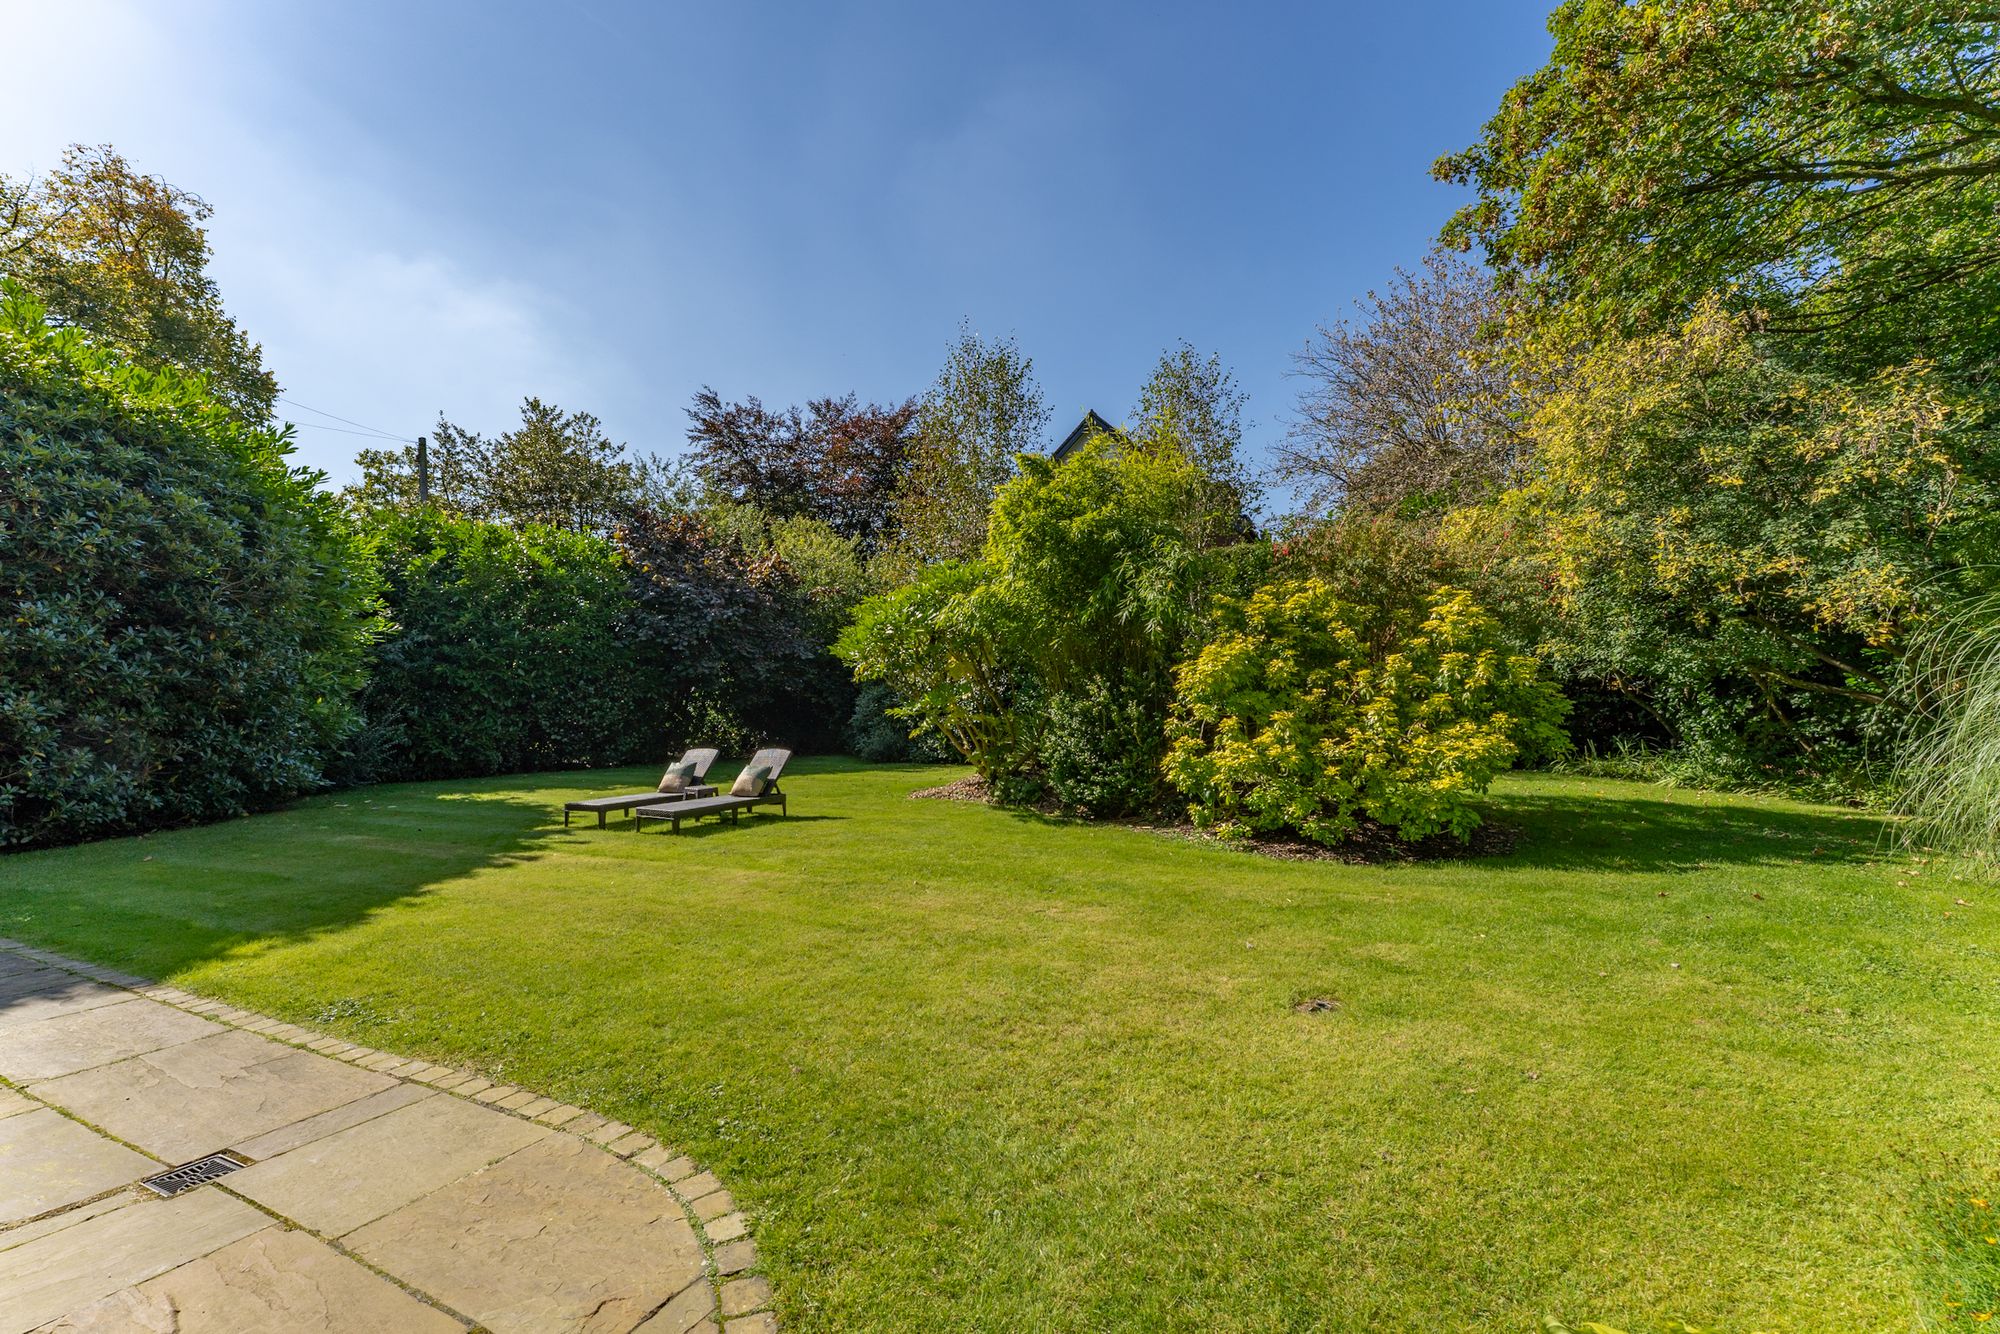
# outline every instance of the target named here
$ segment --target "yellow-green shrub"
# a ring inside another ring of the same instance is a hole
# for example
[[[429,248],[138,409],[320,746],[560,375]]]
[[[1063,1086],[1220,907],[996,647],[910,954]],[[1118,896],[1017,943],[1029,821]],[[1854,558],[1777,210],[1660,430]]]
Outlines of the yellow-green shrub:
[[[1462,590],[1440,587],[1430,599],[1428,616],[1413,634],[1373,648],[1364,637],[1365,615],[1321,580],[1287,581],[1261,587],[1246,602],[1225,604],[1221,632],[1179,670],[1165,774],[1185,796],[1197,823],[1231,836],[1285,828],[1327,845],[1346,839],[1366,818],[1413,840],[1444,830],[1464,839],[1480,820],[1470,801],[1519,758],[1560,751],[1568,745],[1560,724],[1568,706],[1532,657],[1508,651],[1496,621]]]

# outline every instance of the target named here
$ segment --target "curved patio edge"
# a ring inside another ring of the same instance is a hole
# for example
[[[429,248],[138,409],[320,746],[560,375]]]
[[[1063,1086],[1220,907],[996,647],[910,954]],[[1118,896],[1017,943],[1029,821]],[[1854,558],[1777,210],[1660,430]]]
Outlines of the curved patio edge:
[[[0,937],[0,955],[69,974],[100,987],[116,988],[221,1027],[215,1033],[234,1030],[368,1072],[370,1093],[356,1102],[398,1108],[442,1093],[486,1109],[456,1114],[462,1119],[496,1112],[525,1123],[515,1134],[524,1141],[544,1140],[542,1156],[559,1155],[572,1162],[593,1148],[648,1178],[677,1202],[700,1253],[700,1277],[655,1306],[630,1309],[616,1327],[651,1334],[773,1334],[777,1327],[768,1281],[754,1273],[758,1258],[747,1217],[715,1175],[641,1131],[591,1111],[461,1069],[369,1048],[133,975]],[[496,1321],[438,1294],[438,1287],[368,1251],[369,1236],[396,1219],[394,1213],[345,1231],[292,1215],[283,1195],[245,1191],[239,1183],[258,1169],[254,1162],[237,1178],[222,1176],[217,1183],[266,1216],[269,1226],[305,1232],[445,1313],[479,1328],[504,1328],[510,1321]],[[115,1060],[66,1078],[7,1078],[23,1105],[35,1103],[148,1159],[174,1167],[171,1140],[153,1143],[114,1124],[97,1125],[86,1100],[80,1107],[62,1095],[71,1080],[111,1069],[122,1062]],[[270,1164],[289,1150],[313,1148],[371,1122],[343,1117],[344,1104],[240,1141],[271,1146],[256,1159]],[[580,1173],[544,1164],[535,1170],[568,1200],[572,1213],[588,1213],[568,1198],[586,1193],[558,1174],[608,1181],[623,1169],[612,1163]],[[632,1205],[633,1179],[625,1176],[606,1189],[605,1219]],[[13,1223],[0,1222],[0,1237],[15,1226],[51,1229],[77,1201]],[[479,1240],[450,1239],[447,1246],[471,1250],[482,1244],[505,1253],[504,1229],[486,1228]],[[81,1201],[100,1213],[122,1192],[143,1197],[135,1182]],[[454,1184],[479,1178],[509,1160],[503,1156],[460,1174]],[[476,1209],[469,1214],[466,1239],[485,1227]],[[596,1312],[576,1329],[610,1330]],[[136,1302],[137,1286],[109,1295]],[[591,1220],[574,1218],[582,1239]],[[679,1246],[685,1264],[686,1234],[677,1233]],[[540,1329],[554,1311],[538,1310]],[[434,1215],[425,1222],[434,1230],[443,1219]],[[530,1196],[525,1208],[543,1203]]]

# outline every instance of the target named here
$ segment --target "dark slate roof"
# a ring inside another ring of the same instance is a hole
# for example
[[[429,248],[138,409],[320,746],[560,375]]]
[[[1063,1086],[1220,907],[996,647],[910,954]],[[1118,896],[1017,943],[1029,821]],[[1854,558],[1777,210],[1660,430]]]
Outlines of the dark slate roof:
[[[1087,410],[1083,418],[1062,442],[1049,455],[1052,462],[1062,462],[1091,438],[1100,434],[1117,436],[1119,431],[1093,410]]]

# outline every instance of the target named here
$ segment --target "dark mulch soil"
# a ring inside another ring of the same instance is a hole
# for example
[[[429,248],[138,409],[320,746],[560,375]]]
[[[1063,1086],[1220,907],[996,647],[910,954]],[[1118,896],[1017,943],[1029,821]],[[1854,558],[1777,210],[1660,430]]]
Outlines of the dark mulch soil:
[[[1508,855],[1517,846],[1520,830],[1508,826],[1487,824],[1475,829],[1467,843],[1444,834],[1413,842],[1404,842],[1383,826],[1365,823],[1346,844],[1331,848],[1290,834],[1257,834],[1245,839],[1225,840],[1186,821],[1165,823],[1130,820],[1107,821],[1165,836],[1288,861],[1326,860],[1352,864],[1416,863]],[[995,804],[988,786],[975,774],[944,785],[911,791],[910,798]],[[1038,810],[1043,815],[1064,814],[1054,807]]]

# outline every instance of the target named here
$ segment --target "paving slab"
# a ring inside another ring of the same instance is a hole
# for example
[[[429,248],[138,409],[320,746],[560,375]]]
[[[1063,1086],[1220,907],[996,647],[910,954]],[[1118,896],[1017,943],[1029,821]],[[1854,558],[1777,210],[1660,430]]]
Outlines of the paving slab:
[[[229,1176],[231,1190],[326,1236],[339,1237],[551,1134],[547,1128],[442,1094],[425,1099],[306,1144]]]
[[[723,1188],[721,1182],[710,1171],[702,1171],[691,1175],[683,1176],[678,1179],[671,1177],[677,1189],[683,1196],[692,1200],[701,1198]]]
[[[128,1287],[43,1327],[37,1334],[279,1334],[463,1334],[465,1326],[302,1231],[272,1226],[137,1286]]]
[[[713,1258],[717,1271],[726,1276],[733,1276],[744,1272],[755,1266],[757,1257],[754,1244],[748,1237],[715,1248]]]
[[[571,1136],[554,1133],[493,1164],[348,1235],[344,1244],[371,1263],[400,1276],[499,1334],[623,1334],[703,1276],[703,1253],[683,1210],[668,1191],[648,1175]]]
[[[171,1199],[148,1201],[111,1211],[0,1253],[0,1334],[23,1334],[113,1293],[138,1284],[270,1226],[270,1218],[246,1204],[212,1188],[201,1188]]]
[[[27,1087],[30,1093],[65,1107],[116,1136],[172,1163],[185,1162],[388,1088],[395,1080],[244,1032],[229,1029],[216,1035]]]
[[[42,1237],[80,1224],[96,1216],[157,1198],[137,1189],[113,1192],[74,1206],[46,1215],[31,1222],[0,1228],[0,1250],[11,1249]]]
[[[727,1189],[712,1192],[691,1202],[690,1206],[697,1216],[705,1222],[721,1217],[737,1210],[734,1198]]]
[[[740,1284],[718,1314],[718,1275],[738,1274],[756,1262],[744,1219],[718,1181],[638,1131],[533,1092],[400,1055],[356,1047],[181,991],[0,942],[0,1082],[0,1147],[0,1334],[362,1334],[374,1331],[447,1334],[474,1324],[491,1334],[719,1334],[720,1319],[770,1325]],[[248,1167],[164,1201],[136,1186],[141,1177],[226,1147],[252,1160]],[[686,1179],[671,1187],[643,1168]]]
[[[774,1298],[768,1279],[761,1277],[735,1278],[724,1285],[721,1292],[721,1311],[726,1318],[734,1318],[769,1306]]]
[[[235,1151],[253,1160],[272,1158],[296,1148],[436,1094],[431,1090],[405,1083],[397,1083],[386,1089],[232,1146]]]
[[[8,948],[0,948],[0,983],[13,976],[48,966],[14,949]],[[0,947],[9,946],[13,942],[0,942]]]
[[[748,1223],[741,1213],[730,1213],[711,1219],[705,1219],[705,1231],[711,1243],[719,1245],[745,1237],[748,1233]]]
[[[707,1322],[712,1322],[716,1307],[714,1294],[710,1285],[704,1283],[689,1286],[639,1326],[635,1334],[690,1334]]]
[[[16,1223],[55,1208],[80,1202],[159,1170],[161,1165],[107,1138],[47,1107],[0,1119],[0,1225]]]
[[[679,1183],[696,1175],[699,1170],[694,1162],[684,1155],[678,1155],[663,1146],[637,1154],[634,1161],[663,1177],[670,1182]],[[680,1193],[691,1198],[695,1197],[683,1188]]]
[[[43,970],[47,976],[31,985],[29,979],[17,978],[11,983],[0,983],[0,1029],[92,1007],[131,1000],[132,993],[52,970]]]
[[[0,1075],[19,1083],[54,1078],[182,1043],[227,1032],[222,1026],[148,999],[130,998],[112,1004],[98,1005],[33,1021],[0,1027]]]

